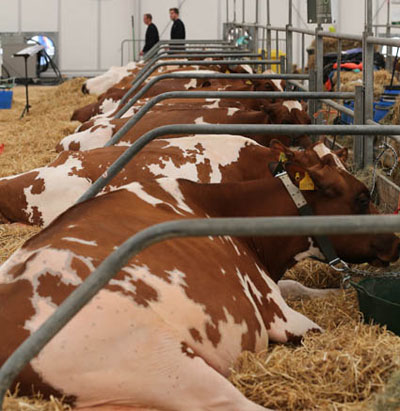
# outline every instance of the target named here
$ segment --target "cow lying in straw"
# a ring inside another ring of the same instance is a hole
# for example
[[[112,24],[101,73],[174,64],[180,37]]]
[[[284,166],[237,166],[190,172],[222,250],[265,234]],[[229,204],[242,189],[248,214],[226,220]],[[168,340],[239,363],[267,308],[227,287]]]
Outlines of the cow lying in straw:
[[[147,132],[160,126],[174,124],[298,124],[310,124],[310,118],[298,101],[287,101],[266,105],[262,111],[232,107],[220,107],[221,99],[206,99],[211,101],[195,104],[186,101],[186,107],[177,109],[175,104],[171,106],[160,106],[155,110],[149,112],[123,136],[117,145],[130,145]],[[59,152],[65,150],[87,150],[104,146],[126,123],[131,117],[117,119],[100,119],[89,122],[81,130],[62,139],[55,149]],[[284,144],[307,147],[311,144],[311,139],[307,136],[292,137],[286,136],[244,134],[250,138],[265,146],[269,146],[272,139],[279,138]],[[175,136],[167,135],[162,138],[169,138]]]
[[[283,299],[276,283],[287,269],[303,258],[321,254],[308,237],[248,238],[210,237],[169,240],[153,246],[131,259],[109,284],[53,339],[19,376],[21,394],[31,390],[32,384],[45,394],[61,394],[81,409],[95,407],[106,410],[136,409],[183,410],[227,410],[254,411],[264,409],[249,401],[225,379],[232,363],[243,350],[258,351],[265,348],[269,340],[277,342],[299,341],[308,331],[321,329],[318,325],[289,307]],[[1,362],[52,313],[63,300],[117,247],[132,235],[152,225],[166,221],[193,218],[255,216],[298,216],[298,209],[281,180],[269,171],[255,180],[214,184],[203,184],[181,179],[162,178],[151,182],[135,182],[70,208],[40,233],[32,238],[3,265],[0,271],[0,348]],[[346,214],[368,214],[376,212],[370,201],[367,188],[344,169],[338,156],[319,146],[305,150],[303,157],[277,143],[273,144],[290,160],[284,164],[294,191],[301,189],[307,202],[317,215]],[[330,238],[338,255],[349,262],[389,263],[398,259],[399,240],[393,235],[377,235],[347,236],[343,235]]]
[[[263,147],[251,140],[240,136],[226,135],[206,135],[153,141],[142,150],[111,182],[106,191],[114,189],[131,182],[152,179],[156,177],[165,177],[184,178],[203,183],[213,183],[249,180],[259,178],[267,172],[269,162],[278,160],[280,151]],[[18,222],[28,224],[47,225],[58,215],[72,205],[90,186],[93,182],[106,172],[107,168],[125,151],[126,147],[108,147],[82,152],[63,152],[52,164],[15,176],[0,178],[0,222],[7,223]],[[296,156],[304,156],[301,151]]]

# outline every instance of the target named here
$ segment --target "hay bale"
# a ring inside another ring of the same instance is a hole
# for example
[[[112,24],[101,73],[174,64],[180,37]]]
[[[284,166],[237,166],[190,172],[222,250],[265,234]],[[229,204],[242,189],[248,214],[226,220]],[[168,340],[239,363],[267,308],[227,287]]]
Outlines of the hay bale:
[[[325,334],[309,333],[304,339],[301,346],[281,345],[272,345],[259,354],[244,352],[232,368],[231,382],[249,398],[263,406],[281,410],[344,409],[367,409],[371,404],[374,393],[382,389],[391,374],[400,367],[400,338],[376,325],[361,324],[354,291],[346,291],[339,296],[310,300],[291,301],[290,305],[325,328]]]
[[[324,54],[333,53],[338,51],[338,40],[333,38],[324,37],[323,40]],[[360,41],[346,40],[342,40],[342,49],[343,51],[362,47],[362,43]],[[315,50],[316,48],[315,39],[314,39],[308,49],[310,50],[314,50],[314,54],[308,55],[308,65],[307,63],[309,69],[315,69]]]
[[[357,73],[350,71],[351,72],[341,71],[341,84],[340,91],[345,92],[354,92],[356,86],[362,86],[362,79],[363,75],[362,72]],[[374,72],[374,99],[378,101],[384,90],[384,86],[390,84],[391,77],[391,73],[386,70],[381,69]],[[335,88],[337,77],[336,71],[332,79]],[[393,84],[397,84],[399,83],[397,79],[394,79]]]
[[[29,98],[31,106],[30,113],[20,120],[19,117],[25,105],[25,88],[21,86],[15,86],[12,110],[0,110],[0,143],[5,145],[4,152],[0,156],[0,177],[16,174],[46,165],[56,157],[55,146],[64,137],[74,132],[79,123],[69,121],[74,109],[96,101],[96,97],[82,94],[80,90],[85,78],[77,78],[65,82],[58,86],[32,86],[29,90]]]

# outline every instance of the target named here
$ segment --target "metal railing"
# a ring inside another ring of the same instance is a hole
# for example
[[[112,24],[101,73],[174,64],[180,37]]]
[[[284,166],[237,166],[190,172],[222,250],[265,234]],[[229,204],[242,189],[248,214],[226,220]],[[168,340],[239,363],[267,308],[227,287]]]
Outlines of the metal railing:
[[[169,45],[162,45],[158,48],[157,53],[150,54],[151,50],[146,53],[139,59],[140,53],[146,40],[138,39],[124,39],[121,43],[120,50],[121,48],[121,67],[131,61],[143,60],[145,62],[159,52],[164,51],[171,57],[175,54],[182,51],[170,49]],[[214,45],[209,45],[185,44],[185,53],[206,52],[238,52],[237,47],[228,44]],[[241,50],[242,53],[247,50]]]
[[[141,98],[158,82],[167,79],[228,79],[235,80],[233,79],[254,80],[279,79],[283,80],[294,79],[301,79],[305,80],[309,78],[309,75],[285,74],[249,74],[235,73],[231,74],[219,73],[203,73],[200,71],[197,73],[188,73],[182,72],[165,74],[154,77],[137,92],[115,115],[114,118],[120,118]],[[139,87],[137,86],[134,91]]]
[[[256,125],[249,124],[243,125],[234,125],[208,124],[204,125],[192,124],[177,124],[159,127],[147,132],[128,147],[121,156],[112,164],[109,167],[106,174],[98,178],[92,185],[77,201],[77,203],[88,200],[99,193],[122,169],[138,152],[150,142],[159,137],[172,134],[223,134],[282,135],[346,135],[361,136],[388,135],[397,136],[400,132],[400,126],[362,125],[353,125],[349,126],[337,125]],[[395,137],[398,142],[400,142],[400,137]]]
[[[5,394],[17,376],[23,369],[46,345],[58,332],[62,330],[85,305],[135,256],[147,248],[160,242],[176,238],[191,237],[226,236],[275,236],[308,235],[378,234],[400,232],[400,218],[396,216],[357,216],[289,217],[188,219],[179,221],[167,222],[152,226],[134,235],[127,240],[111,254],[65,299],[48,319],[29,337],[22,343],[6,361],[0,369],[0,407],[2,407]]]
[[[28,338],[23,342],[5,362],[0,370],[0,406],[9,387],[20,372],[73,317],[138,253],[151,245],[168,239],[186,237],[223,236],[227,235],[244,237],[249,236],[332,235],[355,234],[376,234],[400,231],[400,216],[351,215],[345,216],[281,217],[190,219],[167,222],[150,227],[129,238],[100,264],[79,287],[70,294],[48,319]],[[176,133],[219,134],[235,134],[250,130],[253,134],[284,133],[295,135],[304,134],[347,134],[349,128],[351,134],[400,134],[400,126],[301,126],[275,125],[271,126],[207,125],[177,125],[161,127],[149,132],[141,138],[143,143],[163,135]],[[126,151],[132,151],[138,141]],[[110,175],[112,171],[112,166],[107,170]],[[78,202],[86,200],[81,197]]]
[[[390,24],[390,1],[387,2],[387,23],[382,27],[386,27],[386,34],[388,38],[373,36],[373,28],[381,25],[373,25],[372,0],[366,0],[365,15],[365,25],[363,35],[357,35],[324,31],[320,22],[314,30],[292,27],[292,1],[288,0],[289,7],[288,24],[284,27],[277,27],[270,24],[271,19],[270,10],[270,0],[266,0],[267,14],[267,25],[231,21],[231,23],[241,27],[246,26],[257,27],[257,36],[261,39],[256,44],[260,43],[265,50],[267,59],[272,56],[273,42],[275,41],[276,56],[279,50],[279,33],[285,33],[285,46],[287,73],[291,72],[291,64],[293,60],[293,34],[301,35],[301,69],[305,70],[305,36],[312,36],[315,41],[315,65],[316,76],[314,81],[310,78],[309,91],[320,91],[324,90],[323,77],[323,59],[324,51],[323,38],[337,38],[338,44],[337,79],[336,88],[340,91],[341,56],[344,40],[360,41],[363,51],[363,92],[359,95],[363,100],[363,108],[362,113],[351,113],[352,110],[332,101],[322,101],[333,107],[355,118],[363,124],[368,124],[373,120],[374,54],[374,45],[385,45],[389,47],[400,47],[400,39],[390,38],[391,28],[400,28]],[[371,141],[365,141],[363,149],[356,149],[357,164],[362,167],[372,164],[374,160],[373,145]],[[316,114],[315,122],[319,124],[323,122],[322,115],[316,115],[320,112],[321,102],[314,102],[312,111]],[[393,64],[392,50],[390,48],[386,61],[386,68],[391,71]],[[229,16],[229,2],[227,2],[227,16]]]
[[[161,62],[142,69],[135,78],[131,85],[130,89],[126,92],[120,101],[121,104],[124,104],[133,94],[151,75],[153,73],[163,66],[188,66],[192,65],[201,66],[228,65],[236,65],[240,64],[253,65],[257,65],[261,66],[270,63],[277,64],[281,64],[282,60],[276,61],[278,60],[235,60],[216,60],[208,61],[200,60],[168,61]]]

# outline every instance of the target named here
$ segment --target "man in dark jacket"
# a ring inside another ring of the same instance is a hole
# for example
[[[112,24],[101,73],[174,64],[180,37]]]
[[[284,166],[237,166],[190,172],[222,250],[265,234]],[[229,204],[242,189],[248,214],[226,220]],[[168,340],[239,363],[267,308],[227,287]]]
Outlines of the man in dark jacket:
[[[142,51],[141,51],[140,55],[142,55],[149,51],[155,44],[159,42],[159,35],[157,27],[152,22],[152,15],[148,13],[146,13],[143,18],[143,22],[148,26],[146,31],[145,40],[145,44]]]
[[[173,22],[173,24],[171,30],[171,39],[185,39],[186,37],[185,28],[184,24],[179,18],[179,10],[176,8],[171,8],[169,9],[170,15],[170,17]]]

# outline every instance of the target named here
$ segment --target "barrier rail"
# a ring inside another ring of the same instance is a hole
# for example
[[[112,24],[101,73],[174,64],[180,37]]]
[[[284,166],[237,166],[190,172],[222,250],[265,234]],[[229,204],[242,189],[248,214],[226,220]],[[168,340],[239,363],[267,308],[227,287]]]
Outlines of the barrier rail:
[[[192,91],[190,92],[176,91],[159,94],[147,102],[131,117],[129,119],[105,145],[104,147],[116,144],[148,111],[158,103],[165,100],[175,98],[190,99],[223,98],[227,99],[232,98],[241,99],[239,98],[250,99],[286,99],[290,100],[303,99],[318,99],[325,98],[328,94],[331,95],[331,93],[325,92],[270,92],[248,91]],[[355,95],[354,93],[334,93],[334,97],[352,99],[354,99]]]
[[[241,135],[246,134],[302,135],[359,135],[364,136],[369,135],[373,136],[378,135],[392,135],[394,139],[399,142],[400,126],[362,125],[350,125],[346,126],[340,125],[251,125],[216,125],[212,124],[202,125],[192,125],[178,124],[159,127],[152,130],[146,133],[133,143],[114,163],[110,165],[105,174],[97,179],[92,185],[77,201],[77,203],[88,200],[99,193],[115,176],[143,147],[156,138],[171,134],[237,134]]]
[[[152,73],[156,71],[159,68],[165,66],[182,66],[195,65],[204,66],[241,64],[252,65],[264,65],[269,63],[274,64],[281,64],[281,60],[247,60],[243,61],[239,60],[217,60],[209,61],[200,60],[196,61],[186,61],[160,62],[153,66],[149,67],[149,69],[142,72],[136,77],[134,82],[131,84],[131,88],[128,90],[120,101],[121,105],[125,103],[145,80],[150,77]]]
[[[201,45],[210,46],[219,45],[223,45],[232,46],[232,43],[230,41],[222,40],[161,40],[153,46],[146,54],[145,58],[150,59],[154,57],[158,52],[162,48],[169,48],[171,44],[174,45],[185,45],[196,46],[200,47]]]
[[[308,79],[309,75],[285,74],[250,74],[236,73],[228,74],[222,73],[208,74],[199,72],[197,73],[187,73],[183,72],[177,73],[167,73],[153,78],[138,92],[117,112],[114,118],[120,118],[141,98],[158,82],[167,79],[208,79],[243,79],[254,80],[277,79],[287,80],[290,79]]]
[[[73,317],[137,254],[152,245],[169,239],[187,237],[224,236],[273,236],[367,234],[367,233],[378,234],[400,232],[400,216],[367,216],[351,216],[295,217],[233,218],[191,219],[162,223],[148,228],[134,235],[127,240],[111,254],[86,278],[84,282],[67,297],[47,320],[29,337],[22,343],[6,361],[0,369],[0,408],[3,402],[5,394],[12,383],[20,372]]]
[[[336,102],[326,100],[313,103],[311,112],[318,114],[322,102],[342,111],[355,118],[363,124],[368,124],[373,117],[374,49],[374,45],[383,45],[390,46],[389,52],[386,58],[386,69],[391,71],[393,67],[393,57],[391,47],[400,47],[400,39],[378,37],[373,35],[373,28],[382,25],[373,25],[372,0],[365,0],[365,27],[362,35],[357,35],[324,31],[321,22],[317,24],[315,30],[292,27],[292,1],[288,0],[289,7],[288,24],[284,27],[271,26],[270,21],[270,0],[266,0],[267,16],[267,25],[249,23],[231,22],[239,27],[248,26],[257,28],[257,36],[260,40],[262,48],[266,47],[266,55],[269,59],[272,54],[273,33],[276,32],[276,40],[275,49],[279,50],[278,39],[278,33],[285,33],[287,72],[291,71],[291,64],[293,53],[293,41],[292,34],[301,34],[301,49],[302,71],[305,67],[305,36],[312,36],[315,40],[315,53],[316,75],[315,81],[312,81],[310,73],[310,91],[320,91],[324,90],[323,79],[323,38],[327,37],[338,39],[337,81],[336,88],[340,91],[341,53],[344,40],[358,41],[362,44],[363,52],[363,86],[364,90],[362,94],[363,108],[358,114],[347,110],[343,110],[343,106],[338,106]],[[372,142],[370,141],[363,151],[358,151],[357,165],[364,167],[373,163],[373,149]],[[387,0],[387,13],[386,36],[390,35],[391,24],[390,13],[390,2]],[[323,120],[321,115],[317,115],[315,121],[319,125]],[[227,17],[229,14],[229,5],[227,5]]]

